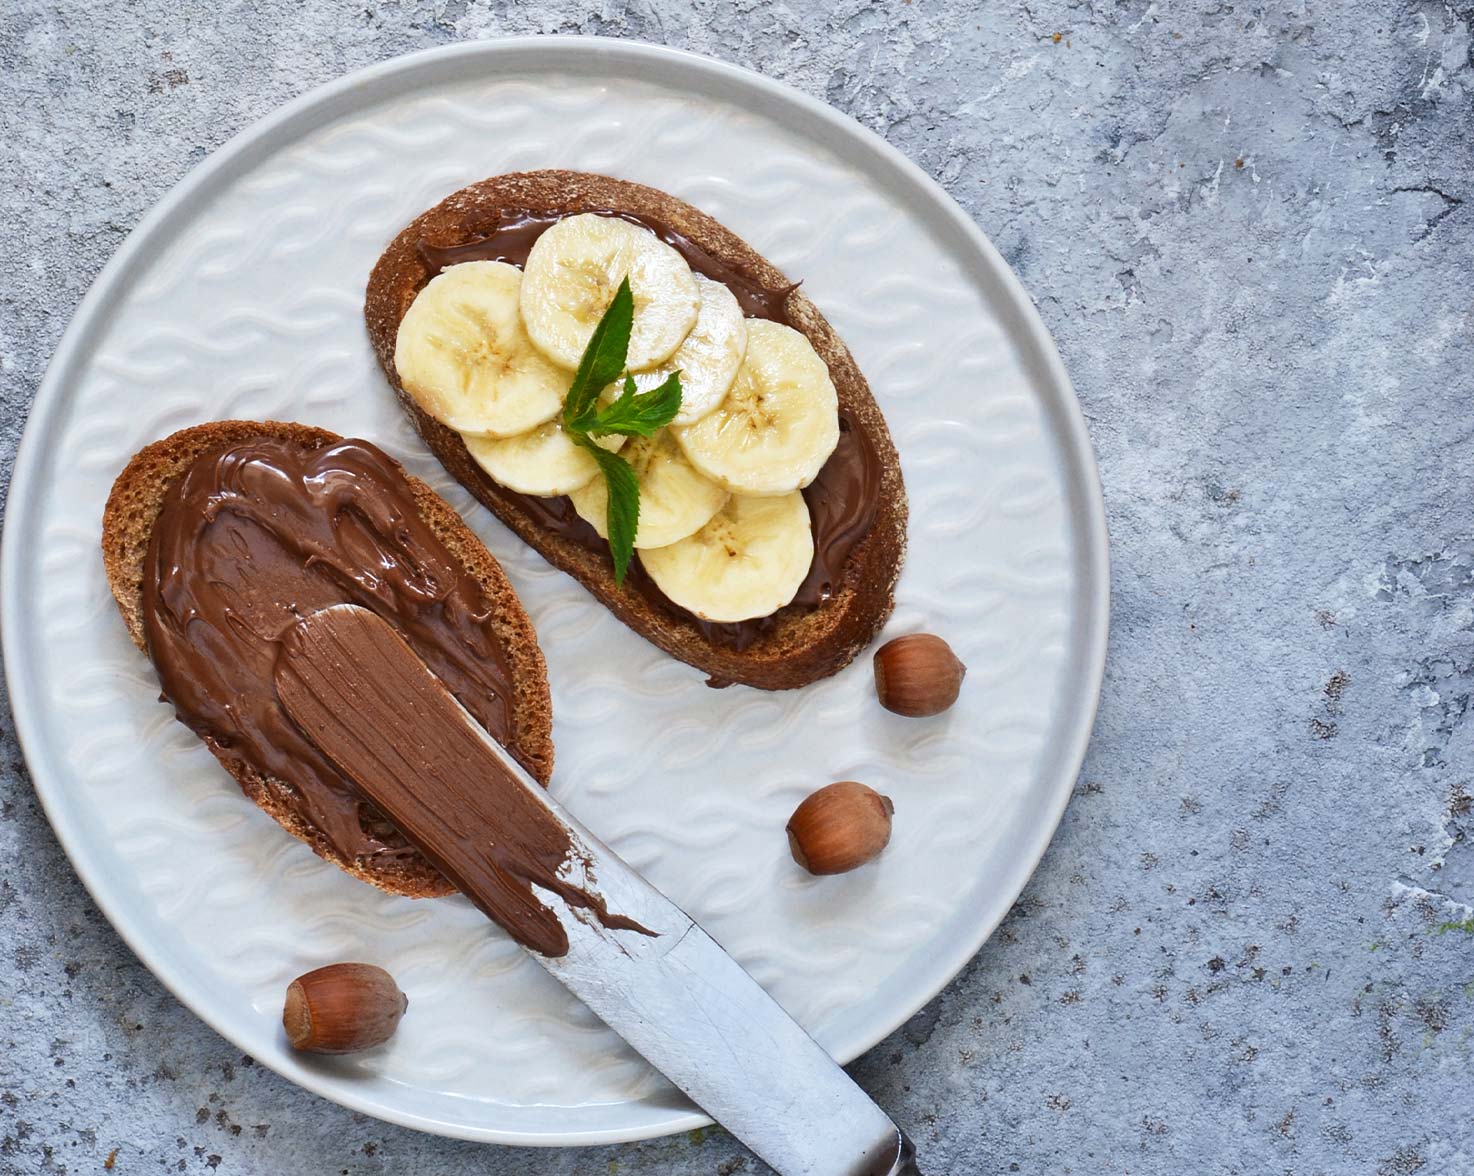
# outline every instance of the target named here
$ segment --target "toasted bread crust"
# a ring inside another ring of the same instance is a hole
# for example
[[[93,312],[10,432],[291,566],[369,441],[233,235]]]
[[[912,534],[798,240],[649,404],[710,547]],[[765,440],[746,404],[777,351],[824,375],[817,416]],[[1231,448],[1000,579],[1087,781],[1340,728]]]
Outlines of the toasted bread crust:
[[[168,489],[199,457],[245,442],[265,438],[290,440],[315,449],[342,439],[328,431],[297,424],[276,422],[224,421],[187,428],[140,450],[114,482],[104,513],[102,551],[110,587],[134,643],[147,653],[143,616],[143,583],[149,539]],[[407,475],[421,517],[480,585],[492,609],[491,621],[511,669],[513,692],[510,708],[514,734],[509,750],[545,785],[552,771],[551,706],[544,660],[533,628],[503,571],[459,515],[424,483]],[[286,830],[343,870],[388,892],[413,897],[432,897],[455,893],[455,888],[418,852],[382,861],[370,858],[350,859],[337,852],[320,831],[285,804],[286,784],[227,757],[209,738],[203,740],[248,796]]]
[[[615,586],[609,558],[546,530],[517,499],[480,471],[459,435],[424,414],[400,385],[393,357],[400,321],[431,274],[416,248],[421,239],[446,247],[487,236],[508,209],[571,214],[588,211],[620,211],[653,218],[682,234],[707,253],[775,290],[790,281],[751,247],[711,217],[660,190],[607,177],[560,169],[500,175],[460,190],[410,223],[392,242],[370,274],[364,307],[368,332],[383,371],[426,442],[449,472],[511,529],[557,567],[575,578],[628,626],[676,658],[702,669],[718,683],[737,682],[768,690],[799,687],[841,670],[871,641],[890,613],[905,548],[907,507],[899,460],[883,416],[852,356],[817,308],[799,290],[789,297],[787,309],[793,326],[806,336],[829,367],[842,409],[872,440],[884,466],[878,507],[871,530],[850,554],[835,595],[816,609],[781,612],[774,627],[743,651],[712,642],[692,620],[653,607],[642,596]]]

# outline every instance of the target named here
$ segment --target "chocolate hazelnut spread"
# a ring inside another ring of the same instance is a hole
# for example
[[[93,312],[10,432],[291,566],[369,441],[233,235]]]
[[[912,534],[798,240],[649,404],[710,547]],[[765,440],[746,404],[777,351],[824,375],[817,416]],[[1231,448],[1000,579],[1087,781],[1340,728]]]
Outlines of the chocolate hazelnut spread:
[[[738,269],[712,256],[681,233],[653,218],[612,210],[587,210],[597,215],[621,219],[647,229],[680,253],[692,270],[727,285],[737,299],[745,315],[789,323],[786,308],[788,295],[798,288],[798,283],[772,290]],[[489,236],[443,248],[421,240],[417,251],[433,275],[462,262],[481,260],[499,261],[524,268],[532,247],[543,232],[572,213],[517,211],[503,217]]]
[[[624,583],[662,611],[695,624],[709,641],[742,651],[775,627],[778,618],[789,610],[812,610],[827,601],[840,587],[847,558],[875,521],[884,466],[872,440],[853,418],[840,411],[840,442],[812,484],[803,491],[810,512],[815,544],[814,563],[792,602],[771,616],[733,623],[703,621],[667,598],[635,560]],[[747,315],[791,325],[786,303],[797,284],[773,290],[710,255],[685,236],[657,220],[623,211],[591,210],[645,227],[680,253],[694,271],[728,286]],[[457,263],[489,259],[523,267],[538,236],[570,213],[520,211],[506,214],[490,235],[447,247],[419,241],[418,254],[432,276]],[[513,498],[551,532],[596,551],[607,551],[607,543],[576,513],[567,497],[543,498],[521,495],[499,486],[496,493]],[[477,477],[487,478],[477,467]]]
[[[296,442],[264,438],[202,456],[169,488],[151,535],[143,584],[143,619],[149,651],[167,699],[183,722],[224,755],[287,785],[279,799],[348,859],[408,855],[413,849],[284,713],[271,684],[278,641],[302,616],[344,602],[362,605],[391,623],[466,709],[498,742],[508,742],[512,677],[489,619],[489,606],[480,587],[419,516],[409,481],[395,462],[367,441],[348,440],[314,449]]]
[[[565,929],[533,887],[556,894],[573,907],[590,910],[606,928],[654,934],[629,918],[611,913],[596,890],[586,852],[534,791],[511,771],[470,718],[394,628],[374,613],[360,607],[334,607],[310,614],[289,627],[276,647],[275,696],[301,731],[411,837],[427,858],[489,917],[525,947],[551,957],[566,955],[569,945]]]

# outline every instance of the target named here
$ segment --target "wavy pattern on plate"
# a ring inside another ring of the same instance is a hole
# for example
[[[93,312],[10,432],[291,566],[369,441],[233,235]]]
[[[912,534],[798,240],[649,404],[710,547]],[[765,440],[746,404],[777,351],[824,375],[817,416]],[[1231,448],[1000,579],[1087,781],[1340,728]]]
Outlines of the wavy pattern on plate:
[[[554,684],[558,796],[713,932],[822,1041],[846,1026],[885,1024],[882,987],[981,906],[996,857],[1029,816],[1027,795],[1051,739],[1074,585],[1062,479],[1037,403],[986,297],[912,216],[850,166],[767,122],[706,100],[643,85],[549,80],[460,82],[341,119],[260,160],[146,264],[99,340],[56,460],[58,482],[44,504],[47,586],[35,625],[51,649],[43,673],[52,736],[69,756],[92,843],[111,853],[113,883],[156,935],[171,937],[227,1003],[256,1010],[261,1055],[276,1050],[280,994],[293,974],[336,957],[387,963],[412,996],[411,1012],[391,1048],[343,1065],[349,1079],[411,1090],[446,1121],[495,1125],[499,1107],[519,1107],[520,1124],[555,1103],[564,1127],[577,1109],[671,1097],[648,1067],[462,900],[416,903],[379,894],[321,862],[256,812],[156,697],[156,685],[108,604],[96,542],[109,481],[135,449],[187,423],[233,415],[297,419],[377,440],[460,507],[509,570],[542,636]],[[913,539],[891,631],[940,630],[974,669],[958,709],[936,722],[907,723],[877,710],[867,662],[799,694],[718,691],[629,632],[448,483],[402,416],[373,364],[360,319],[361,288],[378,251],[403,222],[456,186],[490,171],[552,164],[600,169],[663,185],[709,208],[797,278],[849,342],[890,416],[910,483]],[[897,802],[895,844],[876,865],[847,878],[811,880],[789,861],[783,827],[794,805],[814,787],[850,776],[886,789]]]

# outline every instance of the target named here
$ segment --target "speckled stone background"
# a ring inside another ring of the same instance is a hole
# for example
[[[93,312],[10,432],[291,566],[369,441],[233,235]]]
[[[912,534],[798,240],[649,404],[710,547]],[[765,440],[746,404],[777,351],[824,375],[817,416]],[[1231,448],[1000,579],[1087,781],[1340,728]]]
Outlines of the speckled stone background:
[[[851,1070],[918,1138],[929,1173],[1474,1173],[1470,1070],[1474,1013],[1474,534],[1471,295],[1474,262],[1473,5],[1420,2],[1215,3],[916,0],[831,5],[720,0],[570,3],[48,3],[8,0],[0,11],[0,487],[47,360],[80,297],[132,225],[194,162],[279,103],[350,69],[426,45],[518,33],[588,33],[658,41],[737,62],[825,98],[886,137],[944,184],[1000,247],[1034,296],[1073,376],[1096,442],[1112,529],[1114,620],[1105,692],[1090,757],[1057,839],[1013,913],[973,964],[925,1011]],[[762,1168],[723,1132],[585,1152],[504,1151],[425,1137],[338,1109],[252,1064],[177,1004],[116,938],[79,885],[38,808],[5,709],[0,707],[0,1172],[114,1172],[752,1174]]]

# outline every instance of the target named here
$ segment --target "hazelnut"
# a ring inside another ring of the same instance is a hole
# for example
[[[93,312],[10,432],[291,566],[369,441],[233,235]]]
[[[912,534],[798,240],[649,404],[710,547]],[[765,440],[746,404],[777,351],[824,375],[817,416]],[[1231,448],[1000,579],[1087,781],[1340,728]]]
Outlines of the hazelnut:
[[[828,875],[846,872],[869,862],[882,851],[890,839],[893,804],[889,798],[860,783],[845,781],[831,784],[813,793],[799,805],[788,822],[787,829],[792,855],[799,865],[814,875]]]
[[[350,1053],[382,1044],[393,1034],[407,1007],[407,999],[386,970],[369,964],[348,962],[325,966],[301,975],[288,986],[283,1014],[283,1024],[291,1046],[297,1050],[328,1054]]]
[[[898,637],[882,645],[876,652],[873,659],[877,696],[882,706],[898,714],[914,717],[935,715],[949,708],[957,699],[966,668],[943,639],[931,634],[919,633]]]

